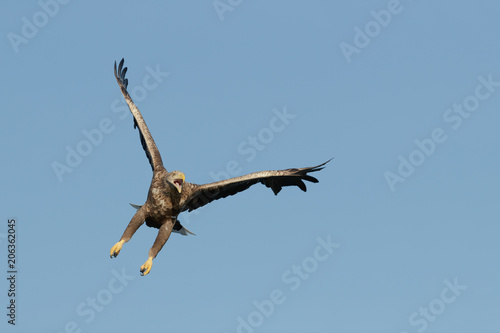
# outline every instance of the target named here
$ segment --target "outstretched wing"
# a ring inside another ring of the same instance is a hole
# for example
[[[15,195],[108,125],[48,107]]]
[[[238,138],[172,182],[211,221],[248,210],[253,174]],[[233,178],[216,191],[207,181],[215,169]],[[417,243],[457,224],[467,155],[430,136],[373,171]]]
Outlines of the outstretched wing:
[[[123,57],[117,69],[116,61],[114,64],[114,73],[117,81],[121,89],[121,91],[125,99],[134,118],[134,128],[138,128],[140,136],[141,143],[151,166],[154,171],[158,166],[162,166],[162,159],[155,143],[143,118],[140,112],[127,91],[128,81],[125,77],[127,71],[127,67],[123,68],[124,60]]]
[[[183,187],[181,206],[183,211],[191,211],[207,204],[211,202],[240,192],[259,182],[272,189],[275,195],[279,193],[283,186],[298,186],[301,190],[306,191],[306,186],[304,180],[317,183],[317,179],[307,174],[318,171],[324,168],[324,166],[328,161],[316,166],[297,169],[295,168],[283,170],[261,171],[242,176],[203,185],[199,185],[186,182]]]

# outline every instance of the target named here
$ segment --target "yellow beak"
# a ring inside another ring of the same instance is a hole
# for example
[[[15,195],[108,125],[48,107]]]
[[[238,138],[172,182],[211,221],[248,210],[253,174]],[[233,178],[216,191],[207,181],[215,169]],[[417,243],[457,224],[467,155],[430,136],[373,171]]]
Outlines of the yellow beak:
[[[181,181],[183,182],[179,184],[177,181],[174,181],[174,184],[179,193],[181,193],[182,189],[182,185],[184,184],[185,179],[185,175],[181,172],[178,173],[179,179],[183,180]]]

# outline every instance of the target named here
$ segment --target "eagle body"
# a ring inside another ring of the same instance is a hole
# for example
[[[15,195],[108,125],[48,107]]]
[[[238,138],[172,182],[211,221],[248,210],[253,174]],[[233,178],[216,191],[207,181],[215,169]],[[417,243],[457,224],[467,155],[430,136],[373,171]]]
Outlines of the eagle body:
[[[158,234],[148,254],[148,259],[140,269],[141,275],[147,275],[151,270],[152,262],[174,231],[183,235],[194,234],[181,225],[178,219],[179,214],[186,211],[190,212],[215,200],[234,195],[258,183],[270,188],[276,196],[284,186],[298,186],[303,192],[307,190],[304,181],[318,183],[317,179],[308,174],[321,170],[328,161],[316,166],[312,167],[262,171],[207,184],[199,185],[185,181],[185,174],[179,171],[168,172],[163,164],[159,151],[140,112],[127,91],[128,81],[125,77],[128,68],[123,68],[124,59],[122,59],[117,67],[115,62],[114,71],[117,82],[134,118],[134,127],[138,128],[140,140],[152,169],[153,175],[146,202],[142,206],[132,205],[137,210],[125,230],[120,240],[111,248],[110,253],[111,258],[116,257],[120,252],[124,243],[128,242],[140,226],[145,222],[147,226],[159,229]]]
[[[155,172],[148,192],[147,203],[144,207],[147,218],[146,219],[146,224],[150,227],[159,228],[163,223],[166,217],[171,217],[176,218],[180,212],[179,205],[181,198],[180,193],[174,188],[172,188],[166,184],[166,180],[167,172],[165,168],[162,168]]]

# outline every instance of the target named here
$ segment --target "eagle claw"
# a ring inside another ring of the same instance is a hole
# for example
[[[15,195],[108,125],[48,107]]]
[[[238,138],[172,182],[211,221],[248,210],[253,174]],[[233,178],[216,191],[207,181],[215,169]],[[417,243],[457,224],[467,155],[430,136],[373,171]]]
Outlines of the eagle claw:
[[[111,248],[110,253],[110,258],[116,258],[120,252],[124,242],[123,241],[119,241]]]
[[[142,276],[143,276],[147,275],[150,271],[152,267],[152,258],[148,258],[148,260],[142,265],[140,269],[141,275]]]

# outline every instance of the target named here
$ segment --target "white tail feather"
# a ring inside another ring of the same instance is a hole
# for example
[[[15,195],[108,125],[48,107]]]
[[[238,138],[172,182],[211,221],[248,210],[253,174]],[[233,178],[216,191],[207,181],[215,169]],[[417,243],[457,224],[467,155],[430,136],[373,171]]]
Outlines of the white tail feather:
[[[130,203],[131,206],[137,210],[139,210],[142,206],[143,205],[138,205]]]

